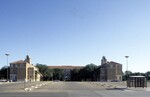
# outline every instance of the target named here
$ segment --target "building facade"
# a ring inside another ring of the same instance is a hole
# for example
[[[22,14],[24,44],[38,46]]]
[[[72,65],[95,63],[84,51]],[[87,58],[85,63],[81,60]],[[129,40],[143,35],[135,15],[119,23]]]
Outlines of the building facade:
[[[100,81],[122,81],[122,64],[116,62],[110,61],[109,63],[105,57],[102,57],[100,69]]]
[[[27,55],[25,59],[26,60],[21,60],[10,63],[10,80],[15,81],[40,81],[41,77],[41,75],[37,67],[33,66],[33,64],[31,64],[31,60],[29,56]]]
[[[70,81],[71,79],[71,70],[76,69],[80,69],[84,67],[82,66],[47,66],[51,69],[61,69],[63,73],[63,80],[67,80]]]

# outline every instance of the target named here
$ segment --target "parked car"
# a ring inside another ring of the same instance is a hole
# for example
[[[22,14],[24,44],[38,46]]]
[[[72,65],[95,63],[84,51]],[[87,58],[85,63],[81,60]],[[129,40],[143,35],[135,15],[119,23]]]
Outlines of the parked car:
[[[113,80],[110,82],[119,82],[119,80]]]
[[[0,82],[7,82],[7,80],[5,79],[0,79]]]

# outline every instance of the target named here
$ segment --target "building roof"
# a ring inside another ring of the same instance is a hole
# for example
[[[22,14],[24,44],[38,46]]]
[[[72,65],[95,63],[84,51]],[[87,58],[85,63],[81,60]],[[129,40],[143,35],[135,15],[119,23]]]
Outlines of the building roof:
[[[48,68],[53,69],[57,69],[55,68],[62,69],[80,69],[84,67],[85,66],[48,66]]]
[[[19,61],[12,62],[9,64],[19,64],[26,63],[22,60],[17,60]]]
[[[109,61],[111,62],[108,62],[104,64],[103,64],[99,67],[103,68],[107,68],[105,67],[112,65],[118,65],[116,66],[121,65],[123,64],[121,64],[113,61]]]
[[[142,78],[146,76],[130,76],[130,77],[134,78],[132,77],[137,78]]]
[[[120,64],[120,65],[122,64],[112,61],[108,62],[114,64]]]

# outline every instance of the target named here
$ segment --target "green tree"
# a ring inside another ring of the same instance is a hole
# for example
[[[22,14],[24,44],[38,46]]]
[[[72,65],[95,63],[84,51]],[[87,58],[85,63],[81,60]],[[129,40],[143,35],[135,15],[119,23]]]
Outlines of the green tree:
[[[63,70],[58,68],[54,68],[56,69],[53,69],[53,80],[63,80]]]
[[[93,63],[86,65],[85,69],[86,73],[85,77],[86,75],[86,80],[88,80],[93,81],[94,79],[95,74],[94,76],[95,73],[94,73],[97,68],[98,67],[94,64]]]
[[[133,73],[132,72],[128,70],[127,72],[126,70],[124,74],[123,72],[123,80],[127,80],[129,77],[130,75],[131,77]]]
[[[53,76],[53,71],[50,69],[49,69],[47,65],[43,64],[36,64],[36,67],[40,70],[38,71],[42,74],[44,82],[46,80],[51,80]]]
[[[10,76],[10,68],[6,66],[3,67],[0,69],[0,79],[7,79],[7,69],[8,69],[8,77]],[[9,78],[8,79],[9,79]]]
[[[80,69],[73,69],[71,72],[71,80],[74,81],[79,81],[80,80],[79,77],[79,73]]]
[[[136,72],[131,74],[133,76],[145,76],[145,74],[140,72]]]
[[[93,80],[95,81],[99,81],[100,79],[100,66],[98,66],[94,69],[93,74]]]
[[[97,75],[95,74],[98,74],[99,71],[97,70],[98,68],[99,67],[94,64],[92,62],[91,64],[87,64],[84,68],[80,69],[79,74],[79,76],[78,76],[80,80],[88,81],[92,81],[97,79]]]
[[[81,69],[80,68],[78,75],[79,80],[81,81],[85,81],[86,79],[86,72],[87,74],[85,67]]]
[[[150,71],[148,71],[145,73],[147,80],[150,80]]]

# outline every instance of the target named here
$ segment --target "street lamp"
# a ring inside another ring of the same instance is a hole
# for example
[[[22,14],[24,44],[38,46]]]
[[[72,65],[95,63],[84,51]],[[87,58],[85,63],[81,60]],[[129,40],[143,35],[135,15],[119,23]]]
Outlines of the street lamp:
[[[7,53],[5,54],[7,57],[7,82],[9,78],[8,77],[8,66],[9,68],[8,63],[8,56],[11,54]]]
[[[126,60],[126,72],[127,74],[126,74],[128,78],[128,61],[129,56],[125,56]]]
[[[126,60],[126,69],[128,72],[128,60],[129,56],[125,56]]]

